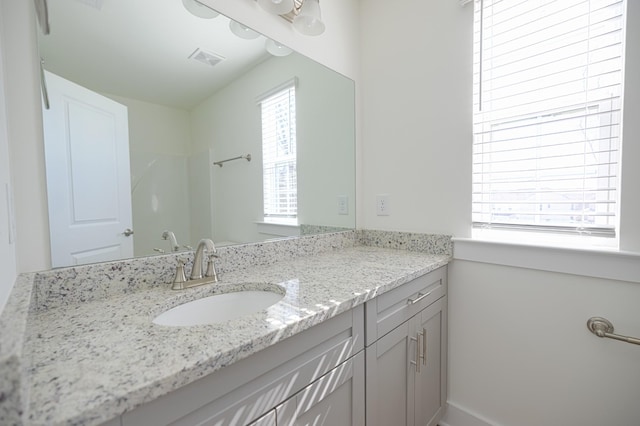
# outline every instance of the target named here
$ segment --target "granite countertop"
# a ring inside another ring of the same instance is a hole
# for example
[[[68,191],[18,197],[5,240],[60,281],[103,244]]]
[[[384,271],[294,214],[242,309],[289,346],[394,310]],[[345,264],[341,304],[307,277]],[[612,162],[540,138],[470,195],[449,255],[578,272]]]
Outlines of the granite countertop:
[[[27,327],[26,352],[28,358],[27,383],[30,399],[27,413],[30,424],[96,424],[110,419],[220,369],[424,274],[448,264],[450,256],[366,246],[357,246],[221,274],[219,283],[173,292],[169,284],[103,299],[65,305],[31,313]],[[170,327],[153,324],[151,319],[170,307],[211,294],[244,287],[257,288],[279,285],[286,293],[281,301],[265,310],[220,324],[185,327]]]

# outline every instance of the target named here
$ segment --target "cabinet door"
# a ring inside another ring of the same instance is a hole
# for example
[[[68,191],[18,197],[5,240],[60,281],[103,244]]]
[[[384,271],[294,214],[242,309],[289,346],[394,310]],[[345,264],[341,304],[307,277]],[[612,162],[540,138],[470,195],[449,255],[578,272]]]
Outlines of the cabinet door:
[[[420,371],[415,377],[415,426],[435,426],[440,419],[443,413],[446,395],[446,296],[423,310],[411,321],[420,346]]]
[[[410,326],[410,321],[403,323],[366,349],[366,392],[367,426],[408,426],[414,424],[414,406],[413,391],[415,379],[415,364],[417,347]]]
[[[364,373],[364,353],[360,352],[352,358],[334,369],[318,380],[311,384],[276,408],[277,426],[336,425],[345,426],[365,426]]]

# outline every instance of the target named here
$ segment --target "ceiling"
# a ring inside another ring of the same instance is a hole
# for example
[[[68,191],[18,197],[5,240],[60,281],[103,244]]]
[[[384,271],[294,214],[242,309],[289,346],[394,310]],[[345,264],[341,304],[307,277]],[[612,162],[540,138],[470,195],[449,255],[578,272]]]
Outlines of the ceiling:
[[[48,0],[50,32],[46,37],[39,33],[40,56],[45,60],[45,69],[98,92],[118,95],[154,103],[188,109],[192,108],[250,68],[271,57],[265,50],[265,38],[261,36],[254,40],[241,39],[229,31],[229,19],[221,15],[212,19],[199,18],[187,11],[180,0]],[[198,48],[226,58],[213,67],[188,58]]]

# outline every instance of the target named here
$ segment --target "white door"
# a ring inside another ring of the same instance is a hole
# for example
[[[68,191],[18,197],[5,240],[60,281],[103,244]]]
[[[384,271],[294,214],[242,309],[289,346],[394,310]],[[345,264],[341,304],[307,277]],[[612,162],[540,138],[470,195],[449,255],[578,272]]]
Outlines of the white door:
[[[131,206],[128,136],[128,114],[125,106],[51,73],[46,72],[46,81],[50,103],[50,110],[43,109],[43,119],[52,267],[58,267],[133,257],[132,217]]]

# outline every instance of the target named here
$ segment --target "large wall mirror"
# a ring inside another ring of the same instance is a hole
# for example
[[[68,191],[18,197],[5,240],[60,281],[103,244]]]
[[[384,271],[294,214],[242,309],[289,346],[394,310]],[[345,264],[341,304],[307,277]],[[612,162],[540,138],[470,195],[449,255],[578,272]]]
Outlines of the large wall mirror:
[[[219,245],[237,244],[290,236],[355,228],[355,98],[353,81],[234,22],[196,2],[182,1],[48,0],[50,35],[39,35],[39,48],[52,109],[44,111],[48,191],[53,267],[184,250],[194,246],[202,238],[211,238]],[[288,82],[295,81],[295,127],[297,183],[296,218],[265,217],[263,207],[263,138],[261,102],[266,94]],[[125,108],[126,155],[119,157],[124,148],[105,149],[102,140],[109,141],[119,132],[101,109],[74,92],[74,87],[107,99]],[[77,238],[92,238],[91,226],[101,221],[99,209],[109,210],[105,220],[119,223],[107,232],[132,242],[132,249],[111,249],[108,243],[84,250],[65,246]],[[52,110],[64,109],[53,128],[62,131],[58,136],[49,136]],[[110,161],[128,162],[124,180],[116,175]],[[56,215],[78,221],[70,225],[80,236],[57,224]],[[130,223],[119,222],[127,203],[117,197],[129,198]],[[110,184],[116,181],[127,182],[125,192]],[[104,127],[109,135],[96,137],[94,133]],[[65,139],[61,144],[49,143],[54,138]],[[213,163],[239,157],[220,166]],[[67,170],[55,171],[62,163]],[[94,174],[98,183],[89,182]]]

